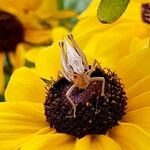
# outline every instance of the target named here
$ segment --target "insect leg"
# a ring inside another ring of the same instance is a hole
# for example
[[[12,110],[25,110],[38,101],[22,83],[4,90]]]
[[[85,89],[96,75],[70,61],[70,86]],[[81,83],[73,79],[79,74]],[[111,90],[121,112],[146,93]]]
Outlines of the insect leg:
[[[60,71],[59,69],[58,73],[58,77],[57,77],[58,79],[59,75],[63,75],[70,83],[71,81],[68,77],[64,71]]]
[[[94,58],[93,64],[91,68],[92,69],[90,69],[85,73],[90,76],[93,71],[95,70],[96,66],[97,65],[100,69],[100,65],[99,62],[95,59]]]
[[[105,78],[103,77],[94,77],[89,79],[91,80],[89,81],[102,81],[101,95],[102,96],[106,98],[108,101],[108,98],[106,96],[104,90],[105,92]]]
[[[96,65],[100,68],[101,68],[100,63],[95,59],[94,59],[92,67],[95,68],[96,66]]]
[[[75,83],[71,88],[67,91],[66,96],[73,108],[73,117],[76,118],[76,108],[75,104],[70,97],[71,94],[74,89],[75,89],[76,85]]]
[[[102,81],[101,95],[102,97],[103,95],[104,99],[105,97],[108,102],[109,100],[106,96],[104,92],[105,88],[105,78],[103,77],[92,77],[94,78],[90,78],[91,83],[93,81]],[[98,111],[97,105],[96,105],[96,109],[95,114],[98,114],[99,110]],[[96,103],[97,102],[96,104],[98,104],[98,99],[97,99]]]

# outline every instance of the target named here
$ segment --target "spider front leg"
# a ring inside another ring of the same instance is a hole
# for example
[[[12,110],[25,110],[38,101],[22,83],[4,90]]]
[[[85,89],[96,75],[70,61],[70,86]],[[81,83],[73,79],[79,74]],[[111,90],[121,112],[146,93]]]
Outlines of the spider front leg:
[[[73,108],[73,118],[76,118],[76,108],[75,104],[70,97],[71,94],[74,89],[75,89],[76,85],[75,83],[71,88],[67,91],[66,96]]]
[[[89,81],[102,81],[101,95],[102,96],[106,98],[108,101],[108,99],[105,94],[105,78],[103,77],[94,77],[89,79],[91,80]]]

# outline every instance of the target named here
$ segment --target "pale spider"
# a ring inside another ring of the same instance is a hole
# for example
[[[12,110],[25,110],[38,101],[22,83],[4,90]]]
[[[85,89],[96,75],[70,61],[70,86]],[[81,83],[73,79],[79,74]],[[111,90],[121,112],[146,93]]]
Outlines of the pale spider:
[[[101,81],[102,83],[101,92],[101,96],[103,96],[107,99],[104,92],[105,86],[105,78],[103,77],[90,77],[91,73],[94,71],[97,66],[97,64],[100,68],[99,62],[98,64],[97,60],[94,60],[93,64],[90,69],[85,56],[78,46],[74,39],[72,33],[68,34],[68,39],[71,41],[72,45],[72,46],[70,45],[66,39],[65,38],[63,43],[63,41],[58,42],[62,52],[61,56],[61,60],[63,71],[59,71],[58,73],[62,74],[69,82],[73,82],[74,83],[68,91],[67,90],[66,96],[73,108],[73,117],[76,118],[76,106],[72,99],[71,100],[70,96],[73,90],[77,87],[82,89],[86,89],[90,82],[97,81]],[[66,52],[65,50],[66,48]]]

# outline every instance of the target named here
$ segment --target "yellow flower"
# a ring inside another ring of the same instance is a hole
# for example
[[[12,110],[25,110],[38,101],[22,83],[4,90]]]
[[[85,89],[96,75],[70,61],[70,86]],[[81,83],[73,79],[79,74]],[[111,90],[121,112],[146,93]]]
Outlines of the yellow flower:
[[[5,57],[3,52],[7,53],[8,57],[10,60],[10,64],[12,65],[13,69],[14,70],[24,64],[24,55],[25,49],[31,48],[31,44],[32,46],[44,44],[49,44],[55,41],[59,39],[57,38],[62,38],[68,31],[64,27],[60,27],[59,25],[60,19],[71,17],[75,15],[75,13],[71,11],[67,10],[63,10],[61,11],[57,9],[57,0],[51,0],[53,1],[45,0],[21,0],[23,1],[18,0],[14,1],[15,0],[0,0],[0,62],[1,66],[0,71],[0,93],[3,93],[4,86],[3,79],[4,78],[3,71],[3,66]],[[56,31],[58,36],[56,38]]]
[[[68,134],[61,133],[57,133],[55,129],[49,127],[49,125],[46,121],[46,117],[44,114],[44,103],[48,91],[45,87],[45,83],[40,79],[43,78],[47,81],[51,79],[52,76],[55,80],[57,76],[57,71],[61,69],[59,60],[60,56],[60,52],[57,42],[50,47],[40,52],[36,60],[36,71],[34,72],[27,68],[23,67],[15,71],[11,78],[5,94],[7,102],[0,103],[0,140],[1,150],[19,149],[26,150],[46,150],[50,149],[55,150],[61,149],[68,150],[100,150],[98,149],[107,150],[111,149],[116,150],[124,149],[122,150],[132,150],[136,149],[143,150],[148,150],[150,146],[150,121],[149,117],[150,111],[150,103],[149,99],[150,95],[150,60],[149,62],[150,54],[150,50],[149,48],[136,51],[132,45],[133,52],[124,57],[117,51],[117,53],[114,48],[109,52],[112,59],[108,56],[104,56],[105,60],[105,66],[109,67],[112,62],[113,68],[121,79],[125,86],[125,90],[128,98],[126,114],[119,123],[107,132],[107,134],[93,135],[87,135],[80,139],[77,138]],[[91,57],[91,52],[85,51],[90,65],[95,57]],[[103,67],[103,62],[101,58],[97,59]],[[84,45],[85,43],[79,42],[78,44]],[[114,58],[119,57],[116,62]],[[99,49],[98,44],[96,49]]]

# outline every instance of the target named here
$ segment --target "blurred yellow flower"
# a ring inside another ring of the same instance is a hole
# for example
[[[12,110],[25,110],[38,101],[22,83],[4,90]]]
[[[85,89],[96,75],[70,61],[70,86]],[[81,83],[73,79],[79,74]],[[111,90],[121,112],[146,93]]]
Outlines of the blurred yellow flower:
[[[127,56],[120,55],[120,52],[110,48],[108,59],[104,54],[105,67],[109,68],[116,71],[116,72],[121,79],[125,86],[125,90],[128,98],[126,113],[121,121],[104,135],[87,135],[80,139],[70,135],[61,133],[57,133],[55,129],[49,127],[44,114],[44,103],[48,91],[45,89],[45,84],[41,79],[51,80],[51,76],[56,79],[58,70],[61,70],[60,61],[55,58],[60,58],[60,52],[57,42],[50,47],[40,52],[39,53],[36,60],[36,70],[34,73],[29,69],[24,67],[15,71],[11,78],[5,94],[7,102],[0,103],[0,144],[2,150],[18,149],[29,150],[46,150],[50,149],[54,150],[58,149],[73,150],[82,150],[86,149],[93,150],[110,150],[108,149],[118,150],[122,149],[127,150],[137,149],[142,150],[148,150],[150,146],[150,122],[149,118],[150,110],[150,103],[149,99],[150,95],[150,60],[149,62],[150,54],[150,49],[146,48],[138,51],[134,50],[139,46],[130,45],[133,50],[131,54],[126,54]],[[94,52],[92,56],[90,51],[84,51],[90,64],[96,56],[97,52]],[[102,57],[97,59],[103,68]],[[99,45],[108,46],[102,42],[95,47],[99,50]],[[78,42],[79,45],[86,45],[87,43]],[[92,45],[94,43],[89,43],[89,50]],[[143,42],[140,45],[138,40],[137,44],[141,46]],[[110,64],[114,64],[112,68],[110,66]],[[136,45],[136,39],[133,43]],[[82,41],[79,38],[78,41]],[[118,58],[116,62],[116,57]]]
[[[49,44],[57,40],[61,37],[61,38],[68,32],[66,28],[62,27],[59,27],[60,18],[61,19],[71,17],[75,15],[76,14],[72,11],[68,10],[58,10],[57,6],[58,4],[57,0],[51,0],[53,1],[47,0],[21,0],[23,1],[18,0],[14,1],[15,0],[0,0],[0,62],[1,66],[0,71],[0,93],[2,93],[4,88],[3,77],[4,79],[3,70],[3,66],[5,57],[4,52],[10,60],[10,64],[12,65],[13,69],[13,70],[24,64],[24,54],[25,50],[33,46],[48,44]],[[56,31],[59,36],[56,37]]]

